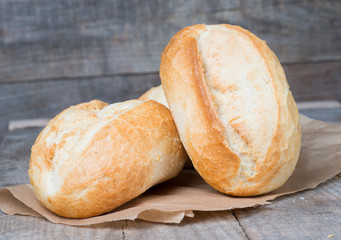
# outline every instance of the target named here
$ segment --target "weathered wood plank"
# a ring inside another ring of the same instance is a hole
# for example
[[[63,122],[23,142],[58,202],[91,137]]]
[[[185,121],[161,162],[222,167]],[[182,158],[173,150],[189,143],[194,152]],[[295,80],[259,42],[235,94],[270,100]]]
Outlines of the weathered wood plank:
[[[180,224],[164,224],[152,223],[139,220],[135,221],[121,221],[96,225],[87,227],[75,227],[53,224],[45,220],[31,217],[15,216],[10,216],[6,215],[0,211],[0,233],[1,239],[20,239],[24,238],[37,239],[110,239],[114,238],[131,239],[180,239],[184,238],[199,239],[247,239],[239,224],[230,211],[214,212],[200,212],[196,213],[194,218],[187,218]],[[0,188],[6,186],[25,183],[29,182],[27,171],[29,162],[30,150],[33,143],[41,128],[25,128],[11,131],[5,138],[0,148]]]
[[[312,109],[300,110],[300,113],[304,114],[311,118],[315,119],[329,122],[334,123],[341,123],[341,108],[329,108],[327,109]]]
[[[101,224],[85,227],[76,227],[54,224],[40,218],[25,216],[10,216],[4,215],[0,217],[0,233],[1,239],[7,240],[8,239],[35,239],[39,240],[52,239],[66,239],[64,240],[73,239],[77,240],[80,239],[100,239],[98,240],[107,239],[125,239],[123,233],[122,229],[125,224],[125,221],[121,221]]]
[[[242,229],[230,211],[223,211],[221,212],[198,212],[194,218],[186,218],[181,224],[165,224],[146,222],[141,220],[131,221],[122,221],[112,222],[82,227],[76,227],[54,224],[40,218],[25,216],[16,216],[0,215],[0,231],[1,239],[58,239],[115,239],[153,239],[157,240],[162,239],[200,239],[204,240],[211,239],[222,239],[231,240],[238,239],[242,240],[247,239]]]
[[[337,100],[341,101],[341,60],[336,62],[327,62],[311,63],[289,64],[283,66],[285,72],[287,76],[287,79],[296,101],[326,100]]]
[[[327,239],[327,236],[334,234],[334,239],[341,239],[341,174],[337,176],[313,190],[309,190],[289,196],[282,197],[268,205],[260,206],[256,208],[233,210],[234,213],[244,230],[250,239],[290,239],[294,240],[309,239]]]
[[[91,78],[57,81],[40,81],[10,84],[4,84],[0,85],[0,141],[7,129],[9,120],[33,118],[51,118],[69,106],[94,99],[98,99],[110,103],[126,100],[139,97],[152,86],[156,86],[160,84],[158,74],[143,74],[141,75],[132,75],[109,77],[90,79]]]
[[[0,146],[0,188],[7,186],[29,183],[28,170],[31,152],[31,148],[34,143],[36,138],[42,129],[43,128],[26,128],[12,131],[7,134]]]
[[[141,221],[141,220],[133,221],[127,221],[127,226],[123,228],[126,239],[142,239],[140,240],[156,239],[224,239],[228,240],[241,239],[239,240],[248,239],[239,224],[231,213],[231,211],[222,211],[218,212],[195,212],[194,218],[185,218],[181,224],[164,224],[164,225]]]
[[[125,73],[138,73],[155,72],[159,69],[160,54],[171,37],[182,28],[189,25],[200,23],[214,24],[225,23],[240,25],[248,29],[266,41],[283,63],[307,61],[341,60],[341,17],[341,2],[333,0],[276,1],[260,0],[246,2],[241,0],[219,1],[194,0],[184,1],[144,1],[140,0],[98,1],[75,0],[69,1],[50,1],[34,0],[17,1],[5,0],[0,2],[0,82],[7,82],[42,79],[62,79],[76,77],[100,76]]]

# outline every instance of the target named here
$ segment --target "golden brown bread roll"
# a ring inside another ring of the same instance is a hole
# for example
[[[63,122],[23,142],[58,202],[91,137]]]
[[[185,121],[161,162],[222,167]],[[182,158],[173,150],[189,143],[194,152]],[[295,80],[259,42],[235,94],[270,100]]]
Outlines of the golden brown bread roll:
[[[59,215],[72,218],[82,218],[98,215],[110,211],[141,194],[152,186],[176,176],[183,167],[185,159],[185,152],[180,141],[174,122],[168,109],[164,106],[154,101],[145,101],[133,100],[110,105],[100,101],[95,100],[90,102],[70,107],[52,119],[38,137],[32,149],[29,171],[30,180],[39,201],[49,209]]]
[[[157,87],[153,87],[150,89],[139,98],[139,100],[143,100],[144,101],[149,100],[153,100],[158,102],[162,104],[168,108],[168,104],[163,90],[162,85],[161,85]],[[193,169],[193,165],[187,154],[185,154],[185,163],[184,168],[188,168]],[[182,144],[181,142],[180,144]]]
[[[221,192],[237,196],[248,196],[257,195],[269,192],[281,186],[293,172],[299,156],[301,142],[298,111],[291,93],[283,70],[275,55],[264,42],[248,31],[240,27],[223,24],[224,25],[196,25],[185,28],[175,35],[167,45],[161,57],[160,73],[163,89],[182,141],[192,161],[195,168],[208,184]]]

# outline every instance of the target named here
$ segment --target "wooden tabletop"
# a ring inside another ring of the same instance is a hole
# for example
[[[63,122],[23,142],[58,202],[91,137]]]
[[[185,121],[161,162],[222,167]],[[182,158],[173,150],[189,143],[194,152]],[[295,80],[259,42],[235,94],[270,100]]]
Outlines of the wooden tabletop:
[[[51,223],[44,219],[26,216],[11,216],[0,212],[0,239],[301,239],[341,239],[341,173],[330,180],[322,184],[315,189],[305,191],[276,199],[270,204],[251,208],[214,212],[203,212],[195,211],[194,218],[186,218],[179,224],[167,224],[153,223],[140,220],[133,221],[127,220],[82,227],[74,227]],[[0,146],[0,188],[29,182],[27,173],[31,147],[42,128],[38,127],[16,129],[9,131],[5,136]],[[341,122],[340,112],[341,108],[305,110],[302,113],[334,122]]]

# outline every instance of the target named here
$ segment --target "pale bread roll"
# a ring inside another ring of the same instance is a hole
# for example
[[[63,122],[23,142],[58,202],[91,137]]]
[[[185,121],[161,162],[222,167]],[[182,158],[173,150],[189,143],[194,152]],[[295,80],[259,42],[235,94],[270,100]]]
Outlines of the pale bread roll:
[[[158,102],[162,104],[168,108],[168,104],[163,90],[162,87],[162,85],[161,85],[157,87],[153,87],[150,89],[139,98],[139,100],[145,101],[148,100],[153,100]]]
[[[38,200],[50,210],[61,216],[73,218],[82,218],[94,216],[110,211],[143,193],[152,186],[176,176],[183,167],[185,160],[185,152],[183,148],[173,120],[169,111],[166,107],[154,101],[145,101],[133,100],[110,105],[100,101],[95,100],[90,102],[70,107],[52,119],[38,137],[32,149],[29,171],[30,180]]]
[[[294,170],[299,156],[301,140],[298,111],[291,93],[283,70],[276,56],[264,42],[248,31],[240,27],[223,24],[224,25],[196,25],[185,28],[175,35],[166,47],[161,58],[160,73],[163,89],[182,141],[196,169],[206,182],[216,189],[224,193],[237,196],[251,196],[266,193],[278,188],[285,183]]]
[[[153,87],[150,89],[139,98],[139,100],[143,100],[144,101],[149,100],[153,100],[158,102],[162,104],[168,108],[168,104],[163,90],[162,85],[161,85],[157,87]],[[184,168],[188,168],[193,169],[193,165],[187,154],[185,154],[185,163]]]

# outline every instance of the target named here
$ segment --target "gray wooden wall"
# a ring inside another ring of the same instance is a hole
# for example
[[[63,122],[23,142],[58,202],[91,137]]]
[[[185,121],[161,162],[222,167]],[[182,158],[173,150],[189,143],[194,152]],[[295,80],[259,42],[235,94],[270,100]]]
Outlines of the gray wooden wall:
[[[31,118],[52,117],[63,109],[71,105],[96,98],[109,102],[115,102],[137,97],[151,87],[160,84],[158,73],[160,55],[163,49],[173,35],[185,26],[200,23],[213,24],[226,23],[239,25],[253,32],[268,43],[284,66],[290,86],[297,101],[335,99],[341,101],[341,1],[337,0],[255,0],[251,1],[239,0],[177,0],[173,1],[165,0],[62,0],[51,1],[35,0],[0,0],[0,140],[6,130],[9,120]]]

